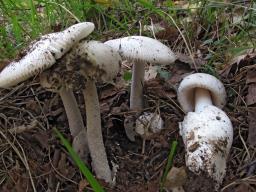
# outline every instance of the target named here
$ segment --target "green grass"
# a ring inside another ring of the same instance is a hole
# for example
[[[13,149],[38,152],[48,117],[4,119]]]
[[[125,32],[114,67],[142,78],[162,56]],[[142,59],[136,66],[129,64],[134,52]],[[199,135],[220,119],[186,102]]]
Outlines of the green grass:
[[[79,169],[83,175],[87,180],[95,192],[104,192],[104,190],[102,186],[99,183],[94,177],[93,175],[84,163],[79,157],[77,153],[74,150],[71,145],[68,141],[69,140],[65,139],[63,135],[55,128],[54,130],[57,135],[61,141],[61,142],[65,147]]]
[[[177,141],[174,141],[171,143],[169,155],[168,156],[167,163],[165,167],[164,172],[161,179],[160,187],[160,191],[163,191],[163,186],[165,182],[167,175],[171,168],[172,167],[174,158],[176,151],[178,143]]]
[[[152,19],[156,20],[155,22],[162,21],[166,21],[170,26],[174,26],[172,21],[166,14],[170,15],[181,29],[183,34],[187,40],[192,53],[197,52],[196,47],[198,36],[195,32],[200,27],[202,28],[199,37],[200,43],[207,42],[211,42],[207,45],[212,54],[213,60],[223,62],[233,56],[233,49],[239,47],[255,47],[256,6],[253,2],[248,10],[240,3],[229,3],[210,1],[189,1],[191,7],[176,6],[172,1],[168,0],[164,1],[160,7],[156,7],[156,1],[145,0],[133,1],[125,0],[119,1],[101,0],[95,1],[69,0],[65,1],[55,0],[50,1],[42,0],[29,0],[25,1],[21,0],[2,0],[0,3],[0,15],[2,15],[0,19],[0,48],[1,52],[0,59],[11,59],[15,57],[19,51],[29,43],[40,35],[54,31],[58,31],[78,21],[93,21],[96,25],[96,30],[90,38],[103,39],[102,33],[107,33],[107,37],[123,36],[139,34],[140,29],[139,22],[143,25],[149,25]],[[232,20],[234,15],[240,17],[241,21],[234,23]],[[142,30],[142,34],[149,35],[153,35]],[[188,52],[183,45],[184,49],[178,51]],[[214,35],[215,30],[218,34]],[[191,21],[185,21],[186,18]]]

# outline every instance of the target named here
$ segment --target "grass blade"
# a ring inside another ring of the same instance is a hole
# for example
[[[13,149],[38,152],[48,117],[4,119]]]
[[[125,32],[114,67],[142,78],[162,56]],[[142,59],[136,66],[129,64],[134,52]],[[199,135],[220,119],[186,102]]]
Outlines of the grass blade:
[[[69,140],[65,139],[63,135],[55,128],[54,130],[57,135],[60,139],[62,143],[66,148],[68,152],[74,161],[75,163],[79,168],[79,169],[86,178],[95,192],[104,192],[104,190],[99,183],[94,177],[93,175],[87,167],[74,150],[71,145],[68,141]]]
[[[171,148],[170,152],[168,156],[167,164],[165,168],[164,173],[161,179],[161,182],[160,191],[163,191],[163,185],[166,179],[168,172],[172,166],[174,157],[176,152],[176,148],[177,148],[178,143],[176,140],[171,143]]]

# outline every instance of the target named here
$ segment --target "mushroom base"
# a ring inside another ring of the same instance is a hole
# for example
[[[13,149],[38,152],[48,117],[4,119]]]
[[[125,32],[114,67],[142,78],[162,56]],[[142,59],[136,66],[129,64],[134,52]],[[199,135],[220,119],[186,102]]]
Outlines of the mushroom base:
[[[180,134],[182,137],[185,145],[186,153],[186,164],[189,169],[196,174],[200,174],[205,173],[215,180],[217,184],[221,184],[226,172],[226,160],[230,150],[233,138],[233,130],[231,122],[226,114],[221,110],[214,106],[206,106],[202,111],[198,112],[189,112],[182,123],[179,124],[180,130]]]

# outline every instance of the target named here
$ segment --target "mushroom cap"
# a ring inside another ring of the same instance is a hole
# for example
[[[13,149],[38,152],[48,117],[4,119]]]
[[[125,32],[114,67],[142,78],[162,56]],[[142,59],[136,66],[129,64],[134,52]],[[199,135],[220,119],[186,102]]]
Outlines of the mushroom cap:
[[[0,73],[0,87],[5,88],[15,85],[33,76],[50,67],[67,52],[68,52],[73,45],[77,43],[82,39],[89,35],[94,29],[94,24],[90,22],[82,22],[84,23],[79,23],[72,26],[61,32],[54,33],[42,36],[40,40],[34,43],[29,47],[26,55],[18,61],[12,62],[3,69]]]
[[[212,178],[219,183],[221,183],[225,175],[226,169],[226,160],[228,156],[232,143],[233,139],[233,129],[232,124],[230,120],[226,114],[220,109],[214,106],[210,105],[204,108],[203,111],[197,112],[189,112],[179,126],[180,130],[180,135],[182,136],[186,151],[186,164],[190,170],[196,173],[206,173]]]
[[[82,75],[86,78],[93,79],[93,80],[107,82],[112,81],[119,71],[121,62],[121,57],[118,52],[114,50],[109,46],[105,44],[98,41],[82,41],[74,47],[70,53],[65,56],[65,62],[68,70],[79,70]]]
[[[177,94],[178,100],[181,106],[186,113],[192,111],[194,111],[195,100],[194,96],[194,92],[196,88],[200,88],[207,89],[210,93],[213,104],[220,108],[223,108],[226,102],[226,93],[224,85],[215,77],[211,75],[203,73],[197,73],[189,75],[182,80],[178,89]]]
[[[135,132],[139,134],[139,135],[143,135],[148,132],[158,133],[159,132],[164,128],[164,122],[159,114],[144,112],[136,121],[136,123]],[[148,130],[148,131],[145,130],[149,129]]]
[[[143,36],[128,36],[130,37],[125,37],[117,39],[107,41],[104,43],[110,46],[115,50],[119,52],[122,58],[125,59],[135,61],[148,62],[152,64],[161,64],[165,65],[173,63],[176,59],[176,58],[175,54],[171,51],[172,50],[158,40]]]

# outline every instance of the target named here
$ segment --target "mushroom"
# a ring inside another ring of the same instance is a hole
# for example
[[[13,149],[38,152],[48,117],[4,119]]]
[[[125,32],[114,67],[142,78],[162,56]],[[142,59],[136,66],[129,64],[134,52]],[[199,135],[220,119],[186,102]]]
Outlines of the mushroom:
[[[37,74],[50,67],[67,52],[68,52],[73,45],[77,43],[82,39],[89,35],[94,29],[94,24],[90,22],[82,22],[84,23],[79,23],[72,26],[61,32],[53,33],[42,36],[40,40],[34,43],[29,47],[26,55],[18,61],[12,62],[3,69],[0,74],[0,88],[6,88],[16,85],[21,82]]]
[[[143,91],[145,67],[145,63],[158,64],[165,65],[173,63],[176,59],[175,54],[167,46],[163,44],[158,40],[143,36],[130,36],[122,38],[106,41],[105,44],[109,45],[115,50],[119,52],[122,58],[132,62],[134,62],[132,76],[131,90],[130,97],[130,109],[139,111],[143,109]],[[148,128],[152,130],[153,129],[161,130],[163,127],[163,125],[161,117],[155,118],[155,114],[150,114],[145,113],[140,116],[136,121],[135,126],[135,131],[140,135],[147,132]],[[134,131],[133,123],[125,123],[125,130],[128,138],[132,141],[134,141]],[[144,119],[143,122],[143,126],[140,119]],[[158,127],[154,127],[155,124]]]
[[[58,66],[56,69],[54,68],[49,69],[40,74],[40,85],[49,91],[57,93],[60,95],[62,102],[64,106],[68,121],[70,132],[73,138],[73,142],[72,145],[73,147],[80,157],[82,160],[87,161],[88,154],[88,149],[86,131],[81,113],[79,109],[78,102],[77,104],[75,96],[73,93],[73,89],[70,84],[70,83],[64,81],[64,79],[69,79],[70,77],[64,78],[62,73],[65,71],[61,70]],[[63,71],[60,74],[59,71]],[[70,74],[66,74],[68,75],[70,76]]]
[[[222,182],[226,172],[226,161],[232,144],[233,136],[233,129],[231,121],[225,113],[220,109],[224,107],[226,100],[226,93],[223,84],[216,78],[208,74],[200,73],[195,73],[184,78],[180,84],[178,91],[178,99],[181,106],[187,114],[179,126],[180,130],[180,134],[182,137],[185,145],[186,153],[186,164],[191,171],[197,174],[206,173],[211,178],[217,182],[217,186]]]
[[[53,65],[76,44],[90,34],[94,29],[94,24],[90,22],[82,22],[74,25],[68,28],[61,32],[53,33],[46,35],[42,36],[40,40],[34,43],[29,47],[26,55],[18,61],[12,62],[3,69],[0,73],[0,88],[7,88],[16,85],[21,82],[31,77],[40,73],[49,68]],[[59,94],[60,94],[65,108],[69,123],[71,133],[75,138],[79,137],[76,135],[84,135],[83,132],[84,127],[80,112],[74,96],[72,90],[66,87],[61,84],[56,84],[56,91],[58,88]],[[46,79],[41,83],[47,83],[44,85],[50,87],[50,82],[47,82]],[[54,74],[49,73],[41,76],[51,76],[51,74],[54,79]],[[75,149],[78,151],[81,149]],[[82,132],[79,134],[80,130]]]
[[[166,46],[159,41],[158,40],[143,36],[130,36],[122,38],[106,41],[105,44],[109,45],[115,50],[119,52],[122,58],[134,62],[132,75],[132,79],[130,99],[130,108],[133,110],[143,110],[143,93],[144,75],[145,71],[144,67],[145,63],[158,64],[165,65],[173,63],[176,59],[174,53]]]
[[[100,109],[97,91],[95,83],[96,81],[105,82],[111,82],[118,72],[120,67],[121,59],[120,54],[107,45],[97,41],[81,41],[77,46],[73,48],[71,52],[65,57],[68,70],[79,70],[79,73],[86,79],[85,88],[83,92],[84,96],[86,112],[87,131],[87,135],[88,145],[90,153],[92,160],[92,165],[97,177],[104,180],[109,183],[112,183],[112,179],[111,172],[108,162],[106,153],[103,141],[101,125]]]

